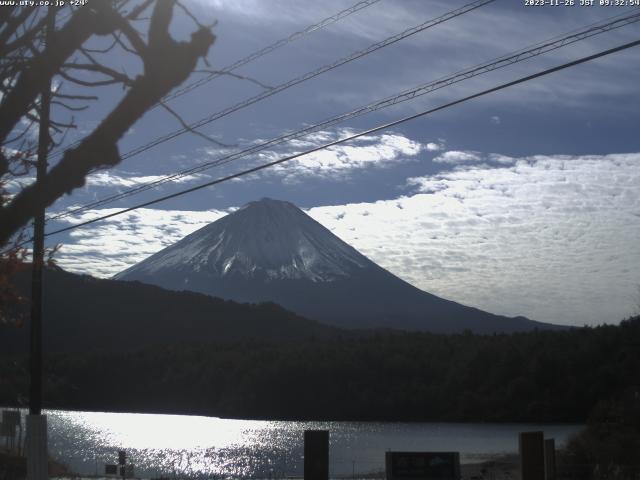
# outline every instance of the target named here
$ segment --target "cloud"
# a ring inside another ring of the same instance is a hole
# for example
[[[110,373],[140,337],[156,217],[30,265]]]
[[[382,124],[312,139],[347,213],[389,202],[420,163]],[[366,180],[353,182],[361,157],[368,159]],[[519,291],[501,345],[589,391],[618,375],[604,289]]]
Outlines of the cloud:
[[[603,9],[570,9],[571,13],[541,10],[535,12],[513,6],[489,4],[426,30],[354,62],[352,67],[338,68],[335,75],[323,75],[321,84],[314,84],[313,90],[301,90],[300,102],[313,104],[318,110],[332,102],[340,113],[424,83],[447,77],[459,71],[549,40],[604,19]],[[419,2],[401,2],[388,9],[382,1],[309,35],[302,40],[271,54],[265,62],[249,66],[257,78],[270,77],[281,81],[335,60],[458,8],[449,2],[433,0],[427,6]],[[492,96],[492,108],[502,105],[517,106],[520,110],[535,111],[542,106],[592,108],[595,112],[633,106],[623,100],[635,93],[638,76],[632,68],[638,58],[638,52],[629,50],[619,56],[613,56],[561,72],[562,77],[552,76]],[[205,17],[220,19],[220,28],[225,28],[225,50],[231,58],[240,58],[249,53],[247,43],[238,37],[247,31],[252,31],[253,46],[258,49],[278,39],[284,38],[344,9],[345,3],[331,0],[320,2],[237,0],[199,0],[200,10]],[[395,107],[404,113],[419,111],[427,104],[433,106],[483,90],[514,79],[633,39],[634,29],[633,25],[600,35],[486,75],[432,92],[421,100],[406,102]],[[450,115],[468,115],[468,110],[451,110]],[[288,108],[292,99],[288,96],[279,105]]]
[[[456,164],[466,162],[478,162],[482,161],[482,157],[480,156],[479,152],[467,151],[448,151],[439,155],[432,160],[436,163],[441,163]]]
[[[495,153],[484,154],[476,151],[457,151],[454,150],[441,153],[432,160],[434,163],[455,165],[467,163],[490,162],[502,164],[511,164],[515,162],[513,157]]]
[[[330,176],[336,173],[346,172],[361,169],[372,166],[387,166],[393,163],[417,156],[421,149],[421,144],[399,134],[382,134],[384,135],[365,137],[355,144],[340,145],[306,155],[294,161],[293,165],[281,166],[279,171],[287,176]]]
[[[516,162],[516,159],[513,157],[495,153],[490,153],[491,154],[487,155],[487,161],[503,164],[512,164]]]
[[[424,290],[463,303],[506,315],[524,315],[539,320],[578,325],[618,321],[632,313],[640,271],[633,267],[640,262],[640,165],[640,153],[601,156],[540,156],[518,159],[511,165],[496,168],[485,165],[467,165],[448,172],[410,179],[413,193],[394,200],[312,208],[309,213],[343,239],[395,274]]]
[[[417,161],[418,154],[424,150],[433,150],[439,144],[431,143],[424,145],[401,134],[392,132],[383,134],[363,136],[348,143],[327,148],[277,165],[263,172],[262,175],[282,177],[285,182],[298,182],[304,179],[315,178],[330,180],[343,180],[350,177],[352,173],[367,168],[384,168],[408,161]],[[336,131],[321,131],[290,142],[285,146],[261,152],[251,158],[252,164],[258,165],[303,152],[354,134],[354,130],[343,128]]]
[[[99,222],[95,226],[71,231],[70,240],[65,242],[55,258],[63,268],[76,272],[88,274],[99,277],[110,277],[156,252],[176,242],[196,230],[222,217],[229,212],[219,210],[199,211],[140,209]],[[69,224],[76,224],[103,215],[118,211],[120,209],[98,209],[84,212],[80,215],[64,220]]]
[[[314,207],[307,211],[310,215],[377,263],[416,286],[437,295],[499,314],[524,315],[537,320],[577,325],[616,322],[632,313],[640,280],[640,270],[634,267],[640,263],[640,160],[640,154],[614,154],[602,156],[540,156],[512,159],[500,165],[463,163],[448,171],[408,179],[408,194],[398,198],[374,202]],[[111,219],[94,227],[75,231],[59,253],[58,259],[64,268],[100,276],[110,276],[225,214],[218,210],[198,212],[146,209]],[[88,213],[73,221],[80,221],[110,210]]]
[[[430,142],[425,145],[425,149],[428,151],[438,151],[443,149],[444,148],[441,144],[433,142]]]
[[[117,172],[106,170],[93,173],[87,176],[85,187],[95,187],[104,188],[125,189],[152,183],[166,178],[166,175],[140,175],[128,172]],[[6,184],[8,188],[13,194],[35,181],[35,177],[31,176],[25,176],[12,179]],[[168,183],[175,184],[182,184],[200,181],[210,178],[209,176],[202,174],[193,174],[175,178]]]
[[[258,23],[261,19],[269,19],[269,23],[278,22],[295,23],[301,21],[313,21],[314,16],[317,12],[312,8],[300,8],[295,4],[284,4],[281,2],[273,2],[268,5],[259,0],[198,0],[203,4],[212,6],[214,11],[222,11],[236,17],[240,20],[247,22],[254,22]]]
[[[90,174],[87,178],[86,187],[119,187],[128,188],[155,182],[164,179],[165,175],[138,175],[134,173],[123,172],[119,173],[115,173],[112,171],[102,171]],[[179,177],[174,179],[170,182],[180,184],[201,180],[208,178],[206,175],[196,174]]]
[[[10,178],[4,181],[6,182],[4,186],[9,193],[11,197],[19,192],[19,191],[35,182],[36,179],[35,176],[27,175],[26,176],[16,177]]]

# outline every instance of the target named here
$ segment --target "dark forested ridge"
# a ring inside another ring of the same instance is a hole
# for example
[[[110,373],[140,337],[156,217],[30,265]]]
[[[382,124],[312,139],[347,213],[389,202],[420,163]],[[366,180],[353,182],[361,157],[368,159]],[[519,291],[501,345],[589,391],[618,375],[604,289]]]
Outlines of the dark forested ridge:
[[[140,283],[105,280],[70,273],[57,269],[46,269],[44,281],[44,353],[74,353],[94,351],[121,352],[153,345],[237,340],[251,338],[284,340],[306,338],[312,335],[321,338],[336,334],[339,330],[301,317],[273,303],[265,303],[257,305],[242,304],[188,291],[178,292]],[[28,329],[0,323],[0,352],[18,354],[28,352]],[[24,269],[15,282],[25,297],[29,295],[29,269]],[[26,301],[22,308],[28,308]]]
[[[251,338],[277,341],[303,339],[313,336],[319,339],[348,334],[343,330],[303,317],[272,302],[253,304],[224,300],[197,292],[168,290],[157,286],[131,281],[109,280],[74,274],[55,268],[45,270],[43,303],[44,315],[44,353],[118,352],[157,345],[245,340]],[[28,348],[28,328],[19,328],[0,322],[0,352],[15,354],[26,353]],[[510,325],[517,330],[526,320],[502,317],[497,324],[482,315],[491,315],[478,311],[477,324],[492,331],[512,331]],[[432,311],[431,315],[438,318],[439,324],[450,326],[438,333],[463,332],[465,324],[461,324],[444,312]],[[13,280],[24,298],[30,295],[30,268],[25,268]],[[565,328],[530,321],[525,330],[535,327],[561,329]],[[322,295],[313,300],[319,311],[323,308]],[[298,298],[309,294],[303,289],[298,291],[291,288]],[[27,313],[28,301],[19,306]],[[375,292],[367,292],[369,297],[380,296]],[[396,292],[386,292],[394,297]],[[341,294],[348,296],[347,290]],[[428,310],[428,304],[422,310]]]
[[[240,418],[301,419],[495,421],[584,421],[597,402],[638,385],[640,377],[640,316],[615,326],[488,336],[385,332],[278,342],[257,340],[146,348],[121,354],[103,353],[50,356],[46,363],[45,403],[55,408],[202,414]],[[0,363],[0,404],[14,403],[27,392],[27,360],[5,358]]]

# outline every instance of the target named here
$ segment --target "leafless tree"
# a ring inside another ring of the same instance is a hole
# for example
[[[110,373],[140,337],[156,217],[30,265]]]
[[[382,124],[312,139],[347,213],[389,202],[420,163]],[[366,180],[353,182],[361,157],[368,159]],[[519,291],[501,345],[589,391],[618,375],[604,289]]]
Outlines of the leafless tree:
[[[0,246],[6,245],[33,217],[39,209],[49,206],[64,194],[84,185],[88,174],[97,169],[112,167],[121,161],[117,143],[136,121],[173,89],[186,80],[195,69],[198,61],[206,56],[215,39],[210,27],[198,24],[189,41],[177,41],[168,32],[177,5],[197,23],[196,18],[176,0],[93,0],[74,10],[50,36],[50,42],[43,41],[48,9],[0,7],[0,86],[2,93],[0,105],[0,187],[5,187],[10,178],[24,174],[32,166],[34,149],[29,131],[37,127],[39,94],[51,78],[55,79],[51,102],[71,112],[87,107],[78,103],[96,99],[96,95],[70,93],[59,85],[72,85],[82,89],[120,84],[124,92],[118,104],[106,115],[95,129],[66,151],[48,171],[42,182],[32,183],[10,197],[5,190],[0,208]],[[132,78],[118,67],[105,62],[105,55],[117,49],[141,60],[141,72]],[[55,145],[54,137],[75,126],[73,119],[51,121],[51,146]],[[101,48],[89,45],[97,39],[108,40],[108,46]],[[139,31],[141,26],[145,26],[146,34]]]
[[[20,300],[9,279],[21,265],[27,251],[18,245],[28,236],[25,230],[36,212],[51,205],[64,194],[84,185],[88,174],[99,169],[112,167],[121,161],[117,143],[143,115],[192,74],[201,58],[206,64],[206,56],[215,39],[211,26],[204,26],[177,0],[92,0],[82,7],[58,9],[43,7],[0,7],[0,249],[5,252],[0,257],[0,321],[6,321],[7,305],[16,305]],[[51,83],[51,106],[57,113],[49,120],[48,149],[59,149],[42,182],[32,182],[23,187],[15,187],[20,179],[29,178],[35,164],[40,108],[40,94]],[[91,107],[103,90],[115,86],[123,87],[120,100],[92,131],[63,151],[60,146],[70,130],[75,128],[74,113]],[[189,41],[176,41],[169,32],[171,22],[178,9],[196,24]],[[138,74],[133,77],[122,69],[123,55],[138,62]],[[47,35],[47,25],[54,14],[56,27]],[[178,115],[166,105],[172,116]]]

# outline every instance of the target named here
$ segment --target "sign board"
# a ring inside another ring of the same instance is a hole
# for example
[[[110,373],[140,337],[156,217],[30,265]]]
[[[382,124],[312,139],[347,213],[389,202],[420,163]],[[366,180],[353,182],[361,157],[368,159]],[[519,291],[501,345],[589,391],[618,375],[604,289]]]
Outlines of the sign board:
[[[21,417],[19,410],[2,410],[2,424],[11,426],[16,427],[20,425]]]
[[[386,452],[386,476],[387,480],[457,480],[461,479],[460,472],[459,452]]]
[[[126,461],[126,451],[122,450],[121,449],[118,453],[119,462],[117,463],[120,465],[125,465]]]
[[[118,466],[114,464],[106,464],[105,467],[105,475],[118,475]]]

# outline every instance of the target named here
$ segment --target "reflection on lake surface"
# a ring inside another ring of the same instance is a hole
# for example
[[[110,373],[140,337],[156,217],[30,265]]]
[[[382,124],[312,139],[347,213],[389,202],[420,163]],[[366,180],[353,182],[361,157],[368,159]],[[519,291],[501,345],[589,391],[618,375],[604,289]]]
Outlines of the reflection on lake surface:
[[[311,422],[232,420],[208,417],[173,415],[48,411],[49,435],[49,450],[52,457],[65,463],[80,474],[104,474],[104,463],[117,463],[117,450],[125,449],[138,477],[162,476],[169,477],[270,477],[301,476],[303,467],[303,430],[308,429],[326,429],[330,431],[330,472],[333,477],[384,471],[384,452],[388,450],[407,451],[460,451],[462,463],[481,461],[497,454],[517,452],[518,431],[544,430],[546,438],[555,437],[557,445],[562,446],[569,436],[580,429],[581,425],[469,424],[443,423]]]

